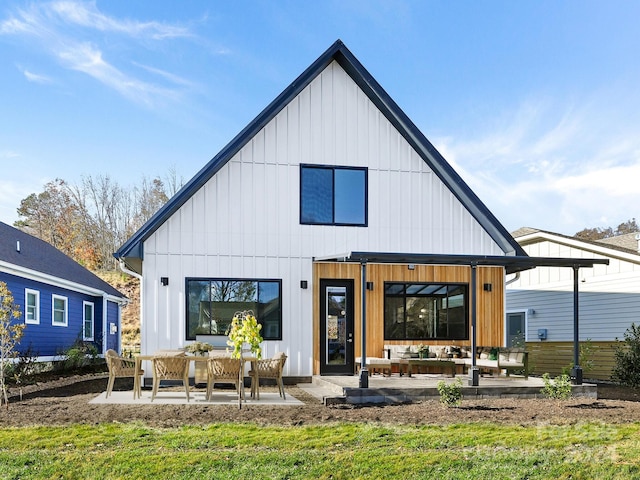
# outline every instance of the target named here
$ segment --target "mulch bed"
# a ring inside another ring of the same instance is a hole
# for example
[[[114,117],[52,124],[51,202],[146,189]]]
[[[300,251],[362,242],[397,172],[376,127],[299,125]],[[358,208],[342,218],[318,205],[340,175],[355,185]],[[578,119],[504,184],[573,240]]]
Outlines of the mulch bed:
[[[312,425],[336,422],[363,422],[383,424],[424,425],[445,425],[457,423],[482,422],[521,425],[563,425],[589,421],[616,423],[640,422],[640,390],[605,384],[599,385],[599,399],[576,398],[565,401],[538,399],[500,399],[464,400],[459,408],[447,408],[435,400],[403,405],[325,406],[317,399],[296,386],[287,386],[285,391],[305,403],[299,406],[260,406],[246,405],[240,410],[234,405],[93,405],[88,402],[106,389],[107,379],[105,373],[50,379],[37,385],[24,387],[21,400],[15,388],[9,407],[0,409],[0,427],[42,425],[95,424],[107,422],[137,422],[155,427],[173,427],[191,424],[201,425],[217,422],[249,422],[261,425]],[[115,389],[130,390],[133,383],[125,378],[116,382]]]

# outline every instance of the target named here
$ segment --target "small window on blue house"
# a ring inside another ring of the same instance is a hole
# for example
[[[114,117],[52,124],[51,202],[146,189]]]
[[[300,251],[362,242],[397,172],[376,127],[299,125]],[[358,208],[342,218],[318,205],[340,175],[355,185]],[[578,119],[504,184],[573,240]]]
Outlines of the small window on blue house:
[[[29,289],[25,289],[25,324],[40,324],[40,292],[36,290]]]
[[[52,325],[59,326],[68,326],[68,301],[67,297],[56,295],[52,295]]]
[[[89,302],[83,302],[83,340],[88,341],[94,341],[94,304]]]
[[[307,165],[301,165],[300,176],[300,224],[360,226],[367,226],[367,168]]]

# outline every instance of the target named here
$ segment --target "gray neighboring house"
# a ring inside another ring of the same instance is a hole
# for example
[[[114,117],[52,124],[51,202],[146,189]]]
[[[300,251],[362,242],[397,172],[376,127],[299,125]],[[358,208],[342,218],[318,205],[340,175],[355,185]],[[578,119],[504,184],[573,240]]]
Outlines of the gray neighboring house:
[[[590,340],[594,348],[593,369],[584,373],[585,378],[609,380],[614,362],[614,347],[632,323],[640,324],[640,244],[636,232],[597,241],[586,241],[552,232],[529,228],[523,228],[511,233],[528,255],[538,257],[593,258],[609,258],[609,265],[596,265],[592,268],[581,269],[579,279],[579,313],[580,341]],[[507,336],[510,341],[519,332],[523,331],[535,372],[557,374],[573,360],[573,270],[565,268],[539,267],[507,279],[506,296]]]

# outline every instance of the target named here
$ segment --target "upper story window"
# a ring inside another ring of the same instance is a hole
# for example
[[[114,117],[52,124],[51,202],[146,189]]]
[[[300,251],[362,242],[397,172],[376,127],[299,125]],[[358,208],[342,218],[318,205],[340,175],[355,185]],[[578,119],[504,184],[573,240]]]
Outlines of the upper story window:
[[[300,224],[360,226],[367,226],[367,168],[329,166],[301,165],[300,176]]]
[[[58,326],[68,326],[68,301],[67,297],[56,295],[52,295],[52,324]]]
[[[40,292],[36,290],[25,289],[25,324],[40,324]]]
[[[89,302],[84,301],[83,304],[83,340],[88,341],[94,341],[94,304]]]

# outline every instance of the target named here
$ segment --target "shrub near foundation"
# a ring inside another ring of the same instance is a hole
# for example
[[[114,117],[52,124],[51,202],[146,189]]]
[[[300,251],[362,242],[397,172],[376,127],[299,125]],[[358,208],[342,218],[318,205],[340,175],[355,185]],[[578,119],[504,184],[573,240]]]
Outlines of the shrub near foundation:
[[[437,383],[437,389],[440,395],[440,399],[441,403],[448,407],[456,407],[461,404],[462,396],[462,382],[459,377],[454,382],[448,383],[442,380]]]
[[[615,364],[612,377],[615,381],[623,385],[631,387],[640,387],[640,327],[632,323],[625,333],[624,338],[625,340],[624,345],[617,346],[615,352]]]
[[[545,386],[541,389],[541,393],[552,399],[561,400],[569,399],[572,395],[572,388],[569,375],[563,374],[552,380],[547,372],[542,377]]]

